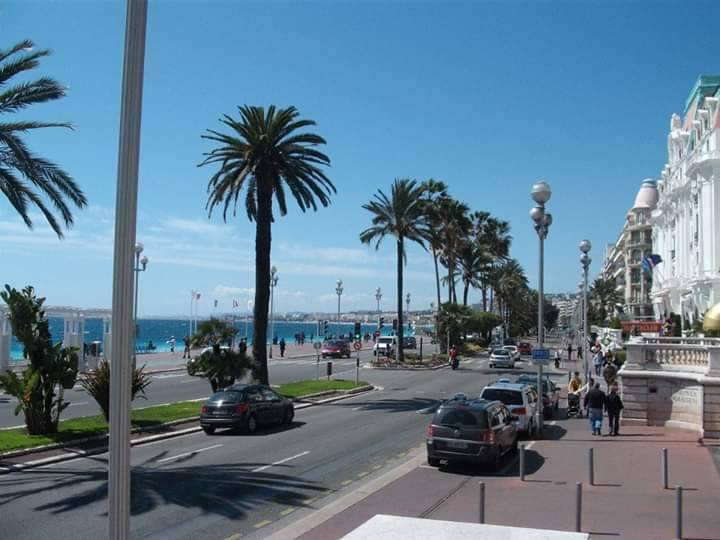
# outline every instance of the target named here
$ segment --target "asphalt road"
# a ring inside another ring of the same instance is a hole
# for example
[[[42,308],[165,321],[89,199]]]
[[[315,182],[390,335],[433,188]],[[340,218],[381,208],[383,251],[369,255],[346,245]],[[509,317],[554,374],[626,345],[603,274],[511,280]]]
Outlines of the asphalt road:
[[[211,391],[209,384],[205,378],[189,376],[184,372],[157,373],[152,376],[153,381],[146,391],[147,399],[138,398],[132,403],[135,408],[207,397]],[[317,367],[315,358],[287,360],[271,360],[269,366],[271,384],[278,384],[316,377]],[[93,398],[82,389],[79,384],[74,389],[65,392],[65,400],[70,402],[69,406],[62,414],[61,419],[100,414],[100,410]],[[24,426],[22,415],[15,417],[14,412],[18,402],[15,398],[0,392],[0,428],[7,427]],[[320,377],[325,376],[327,361],[333,361],[333,378],[355,378],[355,354],[351,359],[328,359],[320,361]],[[360,354],[361,364],[366,364],[372,356],[372,352],[362,351]]]
[[[291,427],[264,430],[253,436],[220,433],[212,437],[199,433],[136,447],[132,451],[132,538],[162,538],[225,538],[234,534],[263,537],[316,508],[322,507],[343,493],[395,466],[407,453],[423,444],[426,426],[439,400],[460,391],[469,395],[478,394],[484,385],[504,372],[486,369],[487,359],[469,361],[458,371],[409,372],[365,370],[362,377],[380,386],[381,390],[335,403],[299,410]],[[93,539],[107,535],[107,454],[0,476],[0,505],[3,515],[0,538],[56,539],[60,530],[64,538]]]

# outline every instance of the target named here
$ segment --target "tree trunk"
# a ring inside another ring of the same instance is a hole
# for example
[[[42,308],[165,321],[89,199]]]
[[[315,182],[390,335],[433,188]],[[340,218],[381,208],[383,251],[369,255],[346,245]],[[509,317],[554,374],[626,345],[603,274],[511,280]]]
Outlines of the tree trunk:
[[[403,341],[404,330],[403,325],[403,314],[402,310],[403,298],[403,257],[404,251],[403,238],[399,237],[397,241],[397,289],[398,293],[397,297],[398,315],[397,346],[397,362],[404,362]]]
[[[253,359],[252,373],[253,379],[262,384],[269,384],[267,360],[267,331],[270,290],[270,265],[272,210],[272,186],[270,180],[260,177],[257,183],[257,195],[258,201],[256,231],[256,261],[255,294],[253,329]]]
[[[436,251],[434,247],[430,249],[432,249],[432,253],[434,261],[435,273],[436,284],[437,298],[437,308],[439,311],[441,304],[440,279],[439,275],[438,256]]]
[[[463,299],[463,305],[467,307],[469,288],[469,282],[466,281],[464,284]]]
[[[487,285],[483,279],[483,283],[481,288],[482,294],[482,299],[483,311],[486,312],[487,310]]]
[[[453,290],[452,284],[453,276],[451,262],[448,258],[447,262],[448,266],[448,274],[447,278],[448,282],[447,287],[448,285],[448,304],[452,303],[452,288]]]

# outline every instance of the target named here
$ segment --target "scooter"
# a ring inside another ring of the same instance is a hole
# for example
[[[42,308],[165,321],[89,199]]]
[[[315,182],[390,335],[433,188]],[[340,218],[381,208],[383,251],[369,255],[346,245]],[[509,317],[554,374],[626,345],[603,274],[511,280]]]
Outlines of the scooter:
[[[459,366],[459,358],[456,356],[451,359],[451,368],[452,370],[456,370]]]

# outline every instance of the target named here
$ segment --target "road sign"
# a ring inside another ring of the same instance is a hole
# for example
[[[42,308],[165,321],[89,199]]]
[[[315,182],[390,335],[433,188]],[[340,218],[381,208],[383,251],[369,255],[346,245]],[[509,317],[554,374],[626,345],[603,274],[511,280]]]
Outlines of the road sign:
[[[378,330],[374,332],[375,337],[380,337],[380,335],[381,335],[379,330]]]
[[[321,349],[322,344],[318,341],[313,344],[314,349]]]
[[[362,344],[360,341],[356,341],[353,346],[356,351],[358,351],[362,348]]]
[[[532,356],[533,362],[537,364],[548,364],[550,357],[550,350],[543,348],[534,348]]]

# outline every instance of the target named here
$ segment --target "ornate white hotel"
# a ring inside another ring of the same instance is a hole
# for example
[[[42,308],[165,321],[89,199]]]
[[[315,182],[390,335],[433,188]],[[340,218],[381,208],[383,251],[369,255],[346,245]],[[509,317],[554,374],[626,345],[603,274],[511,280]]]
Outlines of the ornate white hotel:
[[[720,76],[700,76],[692,90],[686,103],[683,118],[676,114],[672,114],[668,144],[668,161],[657,184],[660,198],[652,215],[653,252],[660,255],[663,261],[654,269],[651,296],[655,315],[658,319],[672,312],[681,313],[691,322],[704,314],[707,309],[720,301],[720,162]]]

